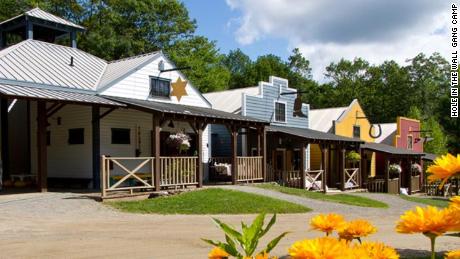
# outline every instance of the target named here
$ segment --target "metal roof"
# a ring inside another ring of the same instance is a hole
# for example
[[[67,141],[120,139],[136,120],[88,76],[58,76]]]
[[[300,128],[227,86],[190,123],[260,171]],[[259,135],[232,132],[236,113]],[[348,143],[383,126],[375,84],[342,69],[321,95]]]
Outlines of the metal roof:
[[[106,66],[106,61],[78,49],[35,40],[27,40],[0,51],[0,78],[17,81],[28,82],[41,85],[49,85],[84,90],[95,90],[100,77],[104,71]],[[73,57],[73,66],[69,65]]]
[[[97,104],[115,106],[125,106],[125,105],[96,95],[81,93],[77,93],[73,92],[56,90],[31,87],[27,87],[14,85],[4,84],[0,84],[0,95],[3,95],[11,97],[28,98],[37,99],[54,100],[71,102],[84,103]]]
[[[430,153],[425,153],[424,157],[423,155],[422,158],[423,160],[432,161],[434,161],[438,156],[438,155]]]
[[[346,142],[363,143],[363,141],[359,139],[351,138],[335,135],[336,134],[327,133],[311,129],[305,128],[284,127],[280,126],[268,126],[266,130],[273,132],[277,132],[284,133],[300,137],[311,140],[331,141]]]
[[[109,62],[104,72],[98,85],[98,89],[104,87],[128,74],[142,66],[148,63],[155,58],[159,51],[150,53],[131,57],[113,61]]]
[[[329,132],[331,129],[333,125],[333,121],[338,119],[347,109],[349,107],[338,107],[336,108],[314,109],[313,109],[309,111],[310,123],[310,128],[316,130],[323,132]]]
[[[14,17],[4,21],[0,22],[0,25],[16,19],[23,16],[27,16],[36,18],[52,22],[61,24],[67,26],[72,27],[83,30],[85,29],[84,27],[69,21],[57,16],[42,10],[41,9],[37,7],[17,16]]]
[[[397,129],[397,127],[396,123],[382,123],[384,124],[380,124],[381,128],[381,132],[382,134],[377,138],[375,140],[376,143],[381,143],[389,145],[393,145],[394,141],[395,134]]]
[[[259,95],[259,86],[253,86],[255,87],[250,87],[234,89],[222,91],[214,92],[203,94],[204,97],[211,103],[213,108],[228,112],[235,113],[240,113],[242,105],[242,94],[253,95]]]
[[[421,156],[425,153],[401,148],[396,148],[396,147],[384,144],[376,143],[366,143],[360,147],[363,149],[366,149],[374,151],[386,153],[396,155],[417,155]]]
[[[135,107],[142,108],[159,112],[174,114],[211,118],[229,120],[233,120],[245,122],[253,122],[258,123],[267,124],[269,122],[245,116],[238,115],[210,108],[191,106],[162,102],[146,100],[142,100],[127,98],[107,96],[103,96],[106,98]]]

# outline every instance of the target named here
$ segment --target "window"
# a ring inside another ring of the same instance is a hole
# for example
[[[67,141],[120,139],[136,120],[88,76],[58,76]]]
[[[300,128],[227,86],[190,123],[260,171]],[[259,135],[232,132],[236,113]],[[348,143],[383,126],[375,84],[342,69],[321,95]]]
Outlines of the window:
[[[118,128],[112,128],[111,131],[111,143],[114,144],[130,144],[130,129]]]
[[[360,126],[358,125],[354,125],[353,128],[353,138],[360,138]]]
[[[169,97],[170,95],[170,85],[171,81],[168,79],[161,78],[157,77],[151,77],[150,80],[150,97]]]
[[[407,138],[407,149],[412,150],[413,148],[413,136],[411,135],[410,134]]]
[[[72,129],[69,129],[68,132],[68,144],[84,144],[84,128],[76,128]]]
[[[278,122],[286,122],[286,103],[276,102],[275,103],[275,115],[274,113],[275,121]]]

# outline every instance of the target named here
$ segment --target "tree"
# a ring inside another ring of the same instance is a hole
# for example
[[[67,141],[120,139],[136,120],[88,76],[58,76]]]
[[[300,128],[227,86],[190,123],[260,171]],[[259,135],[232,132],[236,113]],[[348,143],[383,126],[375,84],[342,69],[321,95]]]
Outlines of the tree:
[[[178,41],[166,51],[168,55],[175,63],[179,67],[189,66],[192,69],[182,71],[200,91],[205,93],[208,92],[222,90],[226,89],[230,78],[230,71],[221,63],[225,56],[221,54],[220,55],[214,41],[210,41],[206,38],[201,36],[197,36],[186,40]]]
[[[228,69],[231,74],[228,86],[231,89],[240,87],[249,86],[255,81],[248,77],[249,72],[252,68],[253,63],[249,56],[248,56],[241,51],[241,49],[237,49],[231,51],[224,57],[222,62],[224,66]]]

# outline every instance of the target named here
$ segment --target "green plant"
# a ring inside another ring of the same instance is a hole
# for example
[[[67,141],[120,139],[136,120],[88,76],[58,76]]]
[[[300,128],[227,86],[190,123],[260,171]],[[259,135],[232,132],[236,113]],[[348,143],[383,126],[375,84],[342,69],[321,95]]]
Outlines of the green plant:
[[[352,162],[357,162],[361,160],[361,158],[360,154],[355,151],[351,151],[347,153],[346,158],[348,160]]]
[[[241,222],[242,232],[239,232],[233,228],[217,219],[213,217],[213,221],[222,229],[225,234],[225,238],[226,242],[215,241],[206,239],[202,239],[206,242],[214,246],[219,247],[226,251],[229,255],[239,258],[247,256],[251,257],[258,254],[269,253],[288,232],[285,232],[281,234],[266,245],[265,249],[257,253],[255,251],[259,243],[259,241],[270,229],[276,221],[276,215],[275,213],[265,228],[264,225],[265,214],[261,213],[255,218],[251,225],[247,226],[244,222]]]

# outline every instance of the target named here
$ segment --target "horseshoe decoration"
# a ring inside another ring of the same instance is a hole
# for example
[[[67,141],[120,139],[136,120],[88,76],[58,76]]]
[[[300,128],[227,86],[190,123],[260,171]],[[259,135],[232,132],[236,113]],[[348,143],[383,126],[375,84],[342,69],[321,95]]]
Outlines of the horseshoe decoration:
[[[371,124],[371,127],[369,129],[369,135],[370,137],[375,139],[379,138],[382,134],[382,129],[380,124],[374,125],[376,124]],[[378,133],[377,135],[373,135],[372,130],[374,127],[378,127]]]

